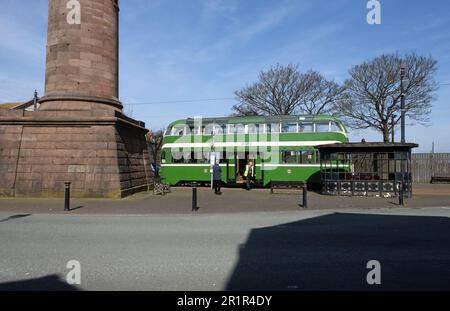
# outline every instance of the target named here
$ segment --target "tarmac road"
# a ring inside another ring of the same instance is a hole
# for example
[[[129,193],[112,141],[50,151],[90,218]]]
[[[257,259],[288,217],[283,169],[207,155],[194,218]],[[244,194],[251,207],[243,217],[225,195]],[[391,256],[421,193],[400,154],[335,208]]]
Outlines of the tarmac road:
[[[144,216],[116,215],[59,215],[39,214],[35,215],[0,213],[0,290],[22,289],[47,290],[184,290],[262,289],[301,290],[305,289],[334,290],[359,289],[367,290],[450,289],[450,208],[433,208],[419,209],[388,209],[332,211],[324,210],[291,212],[188,215],[148,215]],[[81,285],[73,287],[64,282],[68,271],[66,265],[69,260],[78,260],[81,265]],[[373,259],[381,262],[381,285],[368,286],[366,262]]]

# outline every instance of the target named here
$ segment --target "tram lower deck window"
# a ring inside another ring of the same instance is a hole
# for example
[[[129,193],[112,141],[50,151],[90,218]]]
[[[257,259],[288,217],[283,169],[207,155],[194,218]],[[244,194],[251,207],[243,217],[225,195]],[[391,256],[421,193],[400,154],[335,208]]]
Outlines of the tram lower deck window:
[[[174,151],[170,153],[171,159],[171,163],[178,164],[206,164],[210,163],[210,152],[194,151],[178,152],[180,151]],[[218,154],[217,160],[221,163],[227,163],[227,155],[226,150],[222,152],[217,152]]]
[[[308,164],[316,164],[317,162],[318,157],[317,155],[317,151],[312,151],[312,150],[310,151],[302,151],[302,156],[301,163]]]
[[[301,151],[298,150],[294,151],[282,151],[282,163],[289,164],[297,163],[300,164],[316,164],[318,161],[318,152],[314,150],[305,150]]]
[[[300,151],[283,151],[282,154],[282,159],[283,163],[288,163],[286,164],[293,163],[299,163],[299,155]]]

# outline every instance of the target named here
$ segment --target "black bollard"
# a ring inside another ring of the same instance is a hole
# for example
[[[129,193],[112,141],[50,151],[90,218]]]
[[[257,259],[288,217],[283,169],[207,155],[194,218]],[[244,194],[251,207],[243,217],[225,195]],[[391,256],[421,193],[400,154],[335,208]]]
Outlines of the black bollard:
[[[64,211],[70,211],[70,188],[71,182],[65,182],[65,202]]]
[[[399,182],[399,205],[402,206],[404,205],[403,187],[403,182]]]
[[[307,185],[305,182],[302,186],[303,194],[303,208],[307,208]]]
[[[197,201],[197,182],[193,182],[192,185],[192,211],[196,211],[198,210]]]

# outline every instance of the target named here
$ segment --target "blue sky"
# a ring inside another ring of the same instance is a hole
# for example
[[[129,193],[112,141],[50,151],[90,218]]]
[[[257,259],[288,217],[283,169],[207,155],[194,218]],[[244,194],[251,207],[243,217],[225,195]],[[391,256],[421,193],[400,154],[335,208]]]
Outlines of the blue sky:
[[[126,112],[135,118],[146,122],[147,127],[154,129],[162,128],[175,119],[197,116],[220,116],[230,114],[234,99],[189,103],[165,103],[149,105],[126,105],[132,103],[157,103],[183,100],[217,98],[233,98],[234,91],[256,80],[259,71],[277,63],[298,63],[301,70],[315,69],[338,82],[344,81],[351,66],[381,54],[398,51],[402,53],[412,51],[434,57],[439,63],[437,82],[450,84],[450,2],[446,0],[414,1],[406,0],[382,0],[382,25],[367,25],[366,20],[366,0],[280,0],[276,1],[236,0],[121,0],[120,95]],[[44,83],[47,5],[47,0],[0,0],[0,102],[30,99],[35,88],[42,95]],[[407,130],[407,139],[421,144],[418,151],[429,151],[434,140],[437,152],[450,152],[450,85],[442,85],[436,95],[430,126],[410,126]],[[350,136],[354,140],[381,140],[380,134],[369,131],[353,131]]]

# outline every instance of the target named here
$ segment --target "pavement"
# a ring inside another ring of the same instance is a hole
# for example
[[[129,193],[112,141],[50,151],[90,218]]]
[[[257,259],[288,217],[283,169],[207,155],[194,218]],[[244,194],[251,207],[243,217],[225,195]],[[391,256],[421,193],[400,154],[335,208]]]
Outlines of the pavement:
[[[207,290],[396,290],[450,290],[450,208],[380,208],[367,210],[354,209],[340,210],[311,210],[276,212],[229,213],[179,215],[65,215],[0,213],[0,290],[177,290],[184,291]],[[65,280],[70,270],[66,267],[70,260],[77,260],[81,266],[81,285],[69,285]],[[366,280],[368,272],[367,263],[372,259],[380,262],[381,285],[369,285]]]
[[[275,190],[275,194],[270,194],[269,189],[254,189],[248,192],[242,189],[232,188],[222,188],[223,194],[219,196],[215,195],[209,188],[198,188],[198,214],[224,213],[278,212],[285,211],[295,211],[302,210],[302,190]],[[172,193],[162,196],[156,196],[151,193],[140,193],[122,200],[100,199],[72,199],[70,214],[77,215],[89,214],[106,215],[123,215],[190,214],[192,210],[192,192],[190,188],[172,187]],[[378,208],[393,208],[398,207],[398,198],[362,197],[330,196],[321,195],[315,192],[308,191],[308,210],[346,209],[351,208],[367,209]],[[8,212],[24,214],[64,214],[64,199],[49,199],[35,198],[31,199],[13,198],[0,198],[0,212]],[[414,194],[412,199],[405,199],[405,205],[410,208],[435,207],[450,206],[450,184],[415,184],[413,188]]]

